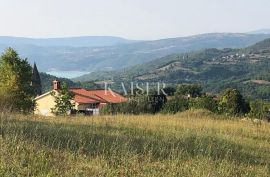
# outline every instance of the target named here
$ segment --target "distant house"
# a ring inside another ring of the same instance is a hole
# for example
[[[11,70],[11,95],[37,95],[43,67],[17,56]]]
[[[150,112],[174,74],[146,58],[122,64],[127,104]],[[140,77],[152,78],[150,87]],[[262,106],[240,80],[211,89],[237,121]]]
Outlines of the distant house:
[[[127,101],[127,99],[119,94],[113,91],[109,90],[88,90],[81,88],[71,88],[69,92],[73,92],[75,96],[73,100],[71,100],[75,105],[73,112],[79,113],[83,113],[87,115],[97,115],[99,114],[99,110],[107,104],[111,104],[111,103],[115,104],[125,102]],[[51,110],[55,105],[55,99],[51,94],[52,92],[56,92],[56,94],[61,87],[60,82],[55,80],[54,82],[53,80],[53,90],[50,91],[35,98],[36,104],[36,108],[34,113],[38,115],[49,116],[54,116]]]

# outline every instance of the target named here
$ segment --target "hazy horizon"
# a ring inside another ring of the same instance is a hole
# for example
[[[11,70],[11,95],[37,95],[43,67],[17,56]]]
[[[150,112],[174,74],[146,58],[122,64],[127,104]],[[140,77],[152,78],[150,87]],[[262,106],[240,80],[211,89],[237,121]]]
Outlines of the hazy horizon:
[[[236,0],[222,0],[218,1],[212,0],[206,0],[202,1],[194,0],[150,0],[146,1],[140,0],[112,0],[108,1],[102,0],[91,0],[87,1],[83,0],[49,0],[45,1],[41,0],[27,0],[23,1],[17,0],[11,0],[7,1],[0,1],[0,20],[3,26],[0,30],[0,36],[12,36],[38,38],[73,37],[78,36],[115,36],[129,39],[140,40],[149,40],[187,36],[206,33],[232,32],[243,33],[260,29],[270,29],[270,21],[265,20],[265,17],[270,16],[269,8],[270,4],[270,0]]]

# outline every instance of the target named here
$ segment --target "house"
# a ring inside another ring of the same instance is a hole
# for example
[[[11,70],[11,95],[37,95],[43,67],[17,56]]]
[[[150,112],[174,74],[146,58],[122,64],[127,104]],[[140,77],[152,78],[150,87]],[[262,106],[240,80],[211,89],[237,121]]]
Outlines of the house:
[[[75,106],[73,111],[71,112],[83,113],[87,115],[97,115],[99,114],[99,110],[107,104],[115,104],[125,102],[127,101],[127,99],[119,94],[111,90],[106,90],[102,89],[98,90],[88,90],[81,88],[73,88],[69,89],[69,91],[74,93],[74,97],[71,101]],[[54,82],[53,80],[53,90],[50,91],[39,96],[35,98],[36,104],[36,108],[34,113],[38,115],[49,116],[54,116],[51,110],[55,105],[55,98],[50,94],[53,92],[59,93],[57,92],[61,89],[61,85],[60,82],[55,80]]]

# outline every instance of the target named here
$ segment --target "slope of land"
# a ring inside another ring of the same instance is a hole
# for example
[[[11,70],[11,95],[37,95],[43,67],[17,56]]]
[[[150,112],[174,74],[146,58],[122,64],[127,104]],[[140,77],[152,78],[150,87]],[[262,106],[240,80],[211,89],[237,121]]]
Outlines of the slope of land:
[[[123,81],[130,82],[128,81],[139,82],[154,82],[161,81],[168,84],[189,83],[195,83],[202,84],[206,89],[206,91],[213,92],[218,92],[226,88],[235,87],[233,88],[238,88],[245,93],[250,98],[270,99],[270,88],[268,84],[258,84],[258,82],[247,82],[249,81],[260,80],[265,81],[262,83],[268,83],[270,80],[270,39],[265,40],[249,47],[241,49],[214,49],[216,48],[202,50],[181,54],[170,55],[150,62],[142,65],[139,65],[118,71],[106,72],[97,72],[81,77],[77,80],[85,81],[86,80],[113,80],[116,84]]]
[[[1,114],[0,149],[0,176],[192,176],[196,177],[209,176],[255,176],[266,177],[270,175],[270,123],[255,124],[250,121],[228,120],[200,111],[190,111],[174,115],[109,116],[86,118],[54,118],[28,117],[17,115],[7,115]]]

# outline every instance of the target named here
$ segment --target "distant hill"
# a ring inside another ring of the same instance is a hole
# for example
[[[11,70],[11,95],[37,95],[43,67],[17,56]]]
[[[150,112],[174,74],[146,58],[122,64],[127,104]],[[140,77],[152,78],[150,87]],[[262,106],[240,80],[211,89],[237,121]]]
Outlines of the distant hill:
[[[14,47],[19,52],[22,57],[27,57],[32,64],[35,61],[38,65],[40,71],[50,71],[54,70],[67,71],[86,71],[115,70],[149,62],[157,58],[159,58],[176,53],[182,53],[205,48],[239,48],[246,47],[260,41],[270,37],[270,34],[246,34],[224,33],[215,33],[211,34],[204,34],[186,37],[174,38],[151,41],[137,42],[133,43],[101,47],[73,47],[59,46],[55,47],[49,46],[45,47],[39,45],[16,43],[13,45],[2,44],[0,39],[0,51],[2,51],[8,46]],[[64,44],[67,45],[68,43],[64,42]]]
[[[270,34],[270,29],[259,29],[261,30],[257,30],[249,32],[249,34]]]
[[[130,82],[130,81],[142,83],[143,82],[164,82],[167,84],[172,85],[182,83],[196,83],[201,84],[205,87],[206,91],[217,93],[227,88],[237,88],[243,92],[248,98],[257,98],[270,100],[270,38],[263,41],[242,49],[232,49],[228,48],[224,49],[219,49],[211,48],[187,53],[170,55],[157,59],[145,64],[124,69],[120,71],[104,72],[97,72],[80,78],[77,80],[104,80],[114,82],[116,86],[121,86],[119,82]]]
[[[56,38],[30,38],[16,37],[4,36],[0,36],[0,44],[5,45],[9,45],[13,46],[20,45],[33,45],[43,47],[55,47],[59,46],[64,47],[62,46],[71,47],[97,47],[112,46],[121,44],[125,44],[137,42],[137,41],[125,39],[124,38],[108,36],[88,36],[76,37]]]
[[[79,86],[79,84],[72,81],[68,79],[63,78],[59,78],[48,74],[44,73],[41,72],[40,75],[42,87],[42,92],[44,93],[48,91],[52,90],[52,81],[57,80],[63,83],[64,82],[70,87],[75,87]]]
[[[42,93],[48,92],[48,91],[52,90],[52,81],[57,80],[61,82],[61,83],[65,83],[70,87],[80,87],[88,89],[96,89],[101,88],[98,85],[91,81],[85,82],[75,82],[69,79],[56,77],[45,73],[43,73],[41,71],[40,75],[42,87]]]

